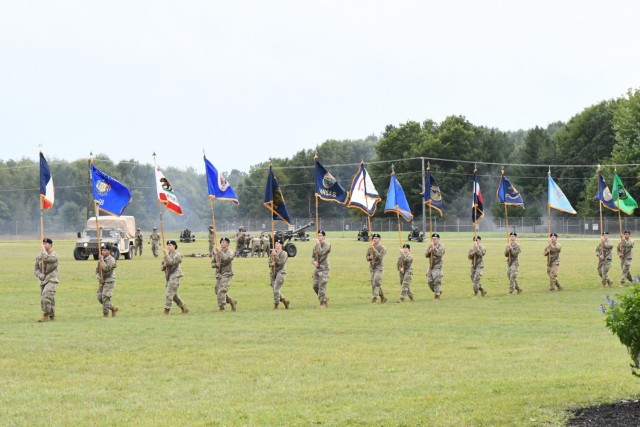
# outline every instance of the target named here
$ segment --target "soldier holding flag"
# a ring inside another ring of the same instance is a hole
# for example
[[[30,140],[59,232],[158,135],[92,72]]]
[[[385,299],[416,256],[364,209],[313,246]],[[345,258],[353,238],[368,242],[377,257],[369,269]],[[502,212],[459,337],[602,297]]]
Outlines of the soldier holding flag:
[[[53,243],[51,238],[44,238],[41,247],[41,253],[35,258],[34,275],[40,281],[41,297],[41,308],[43,313],[42,318],[37,322],[47,322],[55,319],[55,295],[59,281],[58,276],[58,271],[59,257],[52,247]]]

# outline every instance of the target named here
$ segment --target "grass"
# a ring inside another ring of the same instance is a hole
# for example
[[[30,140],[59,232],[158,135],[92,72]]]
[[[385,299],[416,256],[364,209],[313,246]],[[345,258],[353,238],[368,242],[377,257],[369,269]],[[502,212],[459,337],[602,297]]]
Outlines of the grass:
[[[627,351],[606,328],[598,308],[605,295],[620,291],[600,289],[594,252],[597,240],[562,238],[560,280],[566,290],[549,294],[543,248],[547,239],[523,238],[520,276],[523,295],[508,295],[503,236],[482,235],[488,251],[483,283],[490,295],[473,299],[466,252],[472,240],[465,234],[442,235],[446,250],[443,301],[434,302],[426,284],[426,243],[413,243],[415,303],[394,304],[400,292],[395,265],[398,251],[397,234],[382,235],[387,252],[384,288],[390,303],[371,306],[365,243],[350,239],[328,239],[332,244],[329,310],[320,310],[311,286],[310,242],[297,242],[298,256],[287,262],[288,277],[282,292],[292,301],[292,309],[273,311],[266,258],[236,259],[230,295],[239,300],[238,312],[218,314],[209,259],[185,257],[180,293],[192,312],[184,317],[176,308],[169,317],[163,317],[164,284],[158,261],[146,245],[144,257],[118,263],[114,301],[120,308],[117,318],[103,319],[96,297],[95,261],[73,261],[73,241],[56,241],[54,247],[61,257],[56,323],[39,324],[39,288],[31,270],[40,245],[35,241],[0,242],[2,278],[0,305],[0,370],[3,374],[1,425],[14,426],[123,425],[152,426],[181,424],[198,426],[249,425],[535,426],[565,424],[568,409],[639,395],[638,380],[631,376]],[[206,241],[179,245],[182,254],[207,252]],[[621,269],[615,261],[610,276],[617,283]]]

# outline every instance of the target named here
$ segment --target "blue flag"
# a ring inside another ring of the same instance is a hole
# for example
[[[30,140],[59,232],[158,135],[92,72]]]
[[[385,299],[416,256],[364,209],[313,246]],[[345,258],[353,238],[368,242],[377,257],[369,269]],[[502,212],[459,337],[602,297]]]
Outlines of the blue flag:
[[[554,209],[564,212],[572,214],[577,214],[577,213],[572,206],[562,191],[557,185],[549,174],[548,177],[548,206]]]
[[[479,184],[476,173],[474,173],[473,193],[472,212],[472,221],[475,225],[483,216],[483,211],[484,209],[483,204],[483,200]]]
[[[266,186],[263,205],[272,212],[272,220],[281,220],[290,225],[291,221],[286,207],[284,197],[270,165]]]
[[[521,195],[512,184],[506,176],[502,175],[497,192],[497,196],[501,204],[517,206],[523,208],[524,208],[523,200]]]
[[[209,197],[213,199],[226,200],[232,201],[237,205],[240,203],[233,189],[224,176],[218,172],[216,168],[209,162],[205,155],[204,160],[207,180]]]
[[[614,204],[613,196],[602,175],[599,172],[598,176],[599,184],[598,192],[594,199],[595,201],[599,201],[603,206],[613,211],[618,211],[618,207]]]
[[[402,187],[396,178],[395,171],[391,176],[391,180],[387,195],[387,198],[385,206],[385,213],[391,212],[395,212],[402,216],[407,222],[411,221],[413,217],[404,192]]]
[[[316,176],[316,195],[323,200],[335,202],[342,204],[346,203],[349,194],[331,174],[316,160],[315,174]]]
[[[91,164],[91,172],[94,200],[97,204],[99,209],[113,215],[120,216],[126,207],[131,201],[131,194],[128,188],[114,178],[104,173]]]
[[[442,213],[443,205],[442,195],[440,189],[440,188],[435,179],[431,174],[429,170],[425,179],[425,189],[423,193],[419,193],[422,195],[425,204],[439,212],[440,216],[443,216],[443,211]]]
[[[377,208],[377,204],[381,199],[365,167],[363,162],[361,162],[359,169],[352,181],[350,194],[351,194],[350,200],[347,206],[349,208],[357,208],[369,216],[373,216]]]

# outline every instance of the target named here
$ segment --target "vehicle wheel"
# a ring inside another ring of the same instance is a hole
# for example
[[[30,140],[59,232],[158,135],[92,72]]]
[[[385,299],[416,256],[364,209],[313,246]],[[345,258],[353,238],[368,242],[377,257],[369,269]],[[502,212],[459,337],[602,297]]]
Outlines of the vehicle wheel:
[[[412,238],[411,234],[408,234],[408,240],[411,241],[412,239]]]
[[[96,253],[97,254],[92,254],[94,260],[98,260],[99,255]]]
[[[120,256],[120,252],[118,248],[116,247],[115,247],[111,249],[111,255],[115,258],[113,259],[118,260]]]
[[[134,251],[133,246],[130,245],[129,248],[129,250],[125,253],[123,255],[126,260],[129,260],[134,258]]]
[[[86,260],[88,259],[88,255],[86,255],[84,249],[79,247],[78,247],[74,249],[74,259],[77,260]]]
[[[287,252],[288,256],[292,258],[296,256],[297,252],[297,249],[295,245],[290,243],[284,246],[284,250]]]

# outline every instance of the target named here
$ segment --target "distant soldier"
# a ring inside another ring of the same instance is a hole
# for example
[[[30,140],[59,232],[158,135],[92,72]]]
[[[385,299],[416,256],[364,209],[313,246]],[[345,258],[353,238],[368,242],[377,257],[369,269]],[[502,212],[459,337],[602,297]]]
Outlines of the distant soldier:
[[[262,249],[262,242],[260,238],[261,237],[253,237],[251,240],[251,257],[255,256],[257,257],[261,255]]]
[[[288,253],[282,249],[283,243],[281,239],[276,239],[274,245],[274,249],[271,250],[271,254],[269,262],[270,270],[270,280],[273,293],[274,309],[278,309],[279,302],[282,302],[285,308],[288,309],[290,303],[281,292],[282,287],[286,278],[286,267],[285,265],[288,259]]]
[[[164,311],[164,315],[169,315],[173,302],[175,302],[182,312],[182,314],[187,314],[189,311],[187,307],[178,294],[178,290],[183,274],[180,267],[182,256],[177,250],[178,246],[174,240],[168,240],[166,248],[164,250],[164,257],[162,263],[162,269],[165,273],[166,283],[166,298]]]
[[[397,262],[397,269],[398,269],[401,287],[401,294],[397,303],[403,303],[407,295],[411,301],[414,301],[414,295],[410,287],[412,279],[412,275],[413,271],[412,267],[413,257],[412,257],[409,244],[404,244],[400,250],[400,255]]]
[[[264,234],[263,233],[260,237],[261,245],[261,250],[260,255],[261,257],[265,256],[268,252],[270,247],[270,239],[268,235]]]
[[[433,233],[431,237],[431,245],[426,249],[425,257],[429,259],[429,268],[427,272],[427,279],[429,288],[433,291],[435,301],[440,300],[442,293],[441,289],[443,273],[443,257],[445,253],[445,246],[440,241],[440,237],[438,233]]]
[[[312,253],[312,263],[314,267],[313,278],[313,289],[317,296],[320,302],[320,308],[328,308],[328,299],[326,292],[326,288],[329,277],[330,270],[330,266],[328,261],[328,257],[331,251],[331,245],[326,240],[326,234],[324,230],[319,230],[317,234],[316,243],[313,248]]]
[[[134,246],[134,255],[142,256],[143,246],[143,235],[140,228],[137,228],[135,235]]]
[[[209,256],[212,257],[214,252],[215,241],[214,234],[214,227],[213,225],[209,225],[208,230],[208,234],[209,252]]]
[[[620,281],[620,286],[624,286],[626,280],[633,284],[633,280],[632,276],[630,272],[632,261],[632,251],[634,246],[634,242],[630,238],[630,231],[625,229],[623,238],[617,247],[617,253],[620,259],[621,259],[622,277]]]
[[[59,257],[52,248],[53,243],[50,238],[44,238],[41,247],[41,253],[35,258],[34,273],[35,277],[39,280],[41,293],[41,309],[43,313],[42,318],[37,322],[46,322],[55,320],[55,295],[59,281],[58,276],[58,271]]]
[[[108,319],[109,315],[110,310],[114,318],[119,307],[114,306],[111,301],[115,285],[116,279],[114,270],[117,266],[117,263],[115,259],[111,254],[111,245],[102,242],[96,270],[96,277],[99,284],[97,292],[97,298],[102,306],[103,316]]]
[[[373,245],[369,246],[366,256],[366,259],[369,263],[370,279],[372,291],[371,303],[376,304],[379,295],[382,304],[386,303],[387,299],[384,295],[382,287],[383,273],[384,269],[383,262],[384,257],[386,254],[386,248],[380,243],[381,237],[379,233],[373,233]]]
[[[602,287],[612,287],[613,281],[609,279],[608,274],[611,267],[613,245],[609,238],[609,232],[603,231],[601,238],[601,242],[597,245],[595,253],[598,258],[598,265],[597,269],[601,280]]]
[[[519,295],[522,291],[517,281],[519,264],[518,258],[521,251],[520,245],[517,241],[517,232],[511,232],[509,236],[509,242],[504,251],[504,256],[507,257],[507,276],[510,282],[509,287],[509,293],[512,294],[515,290]]]
[[[544,254],[547,258],[547,273],[549,277],[549,291],[553,291],[557,289],[559,291],[563,289],[558,280],[558,275],[561,246],[557,241],[557,233],[550,233],[550,237],[548,245],[545,247]]]
[[[149,237],[149,241],[151,242],[152,248],[152,252],[154,256],[154,257],[158,257],[158,252],[159,244],[161,236],[160,235],[157,231],[157,227],[153,227],[153,231]]]
[[[240,256],[246,244],[246,240],[247,236],[246,229],[245,227],[241,226],[236,234],[236,241],[235,256]]]
[[[215,291],[217,298],[218,307],[220,312],[224,312],[226,303],[231,304],[231,311],[236,312],[237,301],[230,297],[228,293],[233,276],[232,263],[234,255],[229,248],[230,240],[226,237],[220,238],[220,248],[215,248],[211,263],[212,268],[217,269],[216,274],[216,280]]]
[[[486,253],[486,249],[481,245],[481,236],[475,236],[473,239],[473,247],[468,252],[468,257],[471,261],[471,271],[470,275],[473,285],[474,296],[478,295],[479,291],[483,297],[487,294],[486,290],[482,287],[481,280],[483,273],[484,265],[483,258]]]

